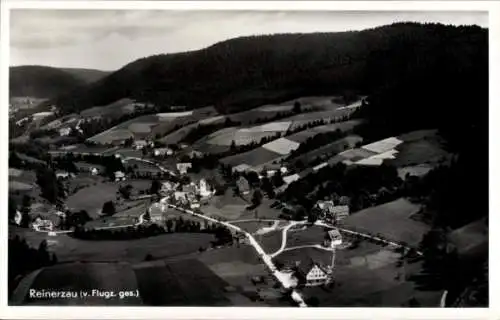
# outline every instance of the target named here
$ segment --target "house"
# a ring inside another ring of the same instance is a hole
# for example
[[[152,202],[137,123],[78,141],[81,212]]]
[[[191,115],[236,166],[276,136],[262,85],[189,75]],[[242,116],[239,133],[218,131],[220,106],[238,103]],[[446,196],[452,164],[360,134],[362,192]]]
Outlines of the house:
[[[14,216],[14,221],[16,225],[20,225],[22,220],[22,215],[20,211],[16,210],[15,217]]]
[[[160,191],[162,193],[168,193],[173,191],[177,189],[178,184],[174,184],[173,182],[167,181],[165,182],[163,182]]]
[[[136,140],[135,142],[134,140],[133,146],[135,149],[140,150],[147,146],[148,144],[149,143],[145,140]]]
[[[175,191],[174,193],[174,197],[175,201],[180,202],[182,204],[184,204],[188,202],[187,195],[185,192],[179,191]]]
[[[322,217],[326,220],[337,223],[349,216],[349,205],[340,205],[336,206],[333,201],[318,201],[315,206],[322,211]]]
[[[173,150],[169,148],[155,148],[153,152],[154,156],[163,156],[168,155],[166,156],[173,155]]]
[[[165,213],[166,209],[165,205],[159,203],[155,203],[149,207],[148,212],[150,217],[150,221],[154,223],[161,223],[165,221],[166,219]]]
[[[292,183],[292,182],[296,181],[300,179],[300,176],[298,174],[294,174],[292,175],[288,175],[290,176],[283,177],[283,180],[287,185]]]
[[[193,194],[193,195],[197,193],[197,187],[195,183],[193,182],[189,183],[191,184],[183,185],[181,190],[187,194]]]
[[[198,194],[202,197],[208,197],[212,196],[215,192],[208,183],[205,179],[201,179],[199,183],[199,185]]]
[[[62,136],[68,136],[71,132],[72,131],[71,127],[64,127],[59,129],[59,135]]]
[[[59,179],[69,179],[67,178],[71,177],[75,175],[69,173],[69,172],[62,171],[58,171],[57,173],[56,171],[56,178]]]
[[[177,170],[178,170],[180,174],[186,174],[188,169],[192,168],[192,163],[188,162],[189,163],[178,163],[176,164]]]
[[[338,229],[337,230],[336,228],[329,231],[328,230],[328,234],[330,239],[330,246],[334,247],[335,246],[342,244],[342,237]]]
[[[87,172],[92,174],[93,175],[97,175],[101,172],[104,172],[104,166],[86,163],[87,162],[76,162],[75,165],[77,169],[81,172]]]
[[[125,174],[121,171],[116,171],[115,173],[114,171],[115,181],[125,181],[126,177],[125,179]]]
[[[248,181],[242,176],[236,181],[237,187],[240,193],[245,195],[250,193],[250,187]]]
[[[200,208],[200,203],[196,201],[192,201],[191,203],[190,201],[190,208],[192,209],[196,209]]]
[[[328,279],[329,273],[327,269],[319,263],[310,258],[308,258],[303,261],[297,262],[295,269],[295,275],[300,283],[304,284],[306,286],[316,286],[324,284]]]
[[[251,168],[252,167],[246,164],[240,164],[238,165],[233,167],[232,169],[232,173],[239,172],[239,173],[243,173],[250,170]]]
[[[349,206],[345,205],[342,205],[338,206],[334,206],[331,211],[330,218],[331,219],[332,219],[337,223],[341,222],[343,220],[349,216]]]
[[[50,220],[45,220],[40,217],[37,217],[32,223],[32,228],[35,230],[52,231],[54,226],[53,222]]]

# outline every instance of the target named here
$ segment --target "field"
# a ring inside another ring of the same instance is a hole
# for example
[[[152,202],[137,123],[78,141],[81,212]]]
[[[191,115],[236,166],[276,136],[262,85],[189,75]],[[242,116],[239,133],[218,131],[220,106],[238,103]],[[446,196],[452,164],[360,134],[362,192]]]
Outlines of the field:
[[[317,287],[308,287],[302,290],[306,297],[316,297],[319,301],[319,306],[360,307],[373,307],[378,306],[399,307],[407,303],[414,296],[422,306],[433,307],[438,306],[442,292],[422,291],[418,290],[413,282],[409,281],[408,276],[421,272],[421,263],[405,263],[399,267],[397,263],[400,254],[362,240],[358,247],[351,249],[336,250],[335,263],[335,283],[332,289],[327,290]]]
[[[210,242],[214,239],[213,235],[201,233],[176,233],[159,235],[154,237],[134,240],[120,241],[88,241],[76,239],[66,235],[59,235],[55,237],[51,237],[46,234],[15,227],[9,227],[9,235],[13,237],[16,233],[21,237],[26,239],[29,245],[37,248],[42,240],[49,240],[49,250],[57,255],[59,262],[74,261],[105,261],[138,262],[143,261],[147,254],[151,254],[157,259],[162,259],[197,252],[200,247],[206,248],[210,246]]]
[[[230,299],[227,298],[224,289],[227,284],[202,263],[195,259],[187,259],[181,261],[166,263],[159,261],[144,263],[135,267],[135,270],[142,299],[149,305],[158,306],[228,306],[232,304]]]
[[[154,175],[155,174],[162,172],[156,165],[132,159],[131,160],[127,160],[124,164],[125,168],[132,167],[136,172],[141,173],[150,173]]]
[[[306,153],[294,158],[289,161],[293,163],[298,161],[302,161],[306,165],[313,161],[317,158],[321,158],[325,161],[332,156],[342,152],[347,149],[354,148],[357,143],[362,141],[362,138],[360,136],[352,135],[335,141],[331,143]]]
[[[117,196],[118,189],[120,185],[116,183],[104,183],[102,182],[79,190],[67,198],[66,203],[69,209],[73,211],[86,210],[91,217],[97,217],[104,203],[108,201],[115,201]]]
[[[411,246],[418,246],[424,233],[425,233],[431,228],[423,223],[412,219],[411,216],[420,210],[419,206],[401,198],[397,200],[374,207],[365,209],[351,215],[342,222],[343,226],[355,230],[375,235],[381,234],[387,239],[406,243]]]
[[[416,131],[405,134],[398,137],[404,142],[396,147],[399,152],[395,160],[390,160],[389,163],[398,167],[405,167],[425,164],[433,167],[449,158],[450,154],[443,148],[443,139],[438,135],[436,130],[424,130],[420,131]]]
[[[258,147],[258,148],[242,153],[221,159],[221,162],[227,165],[235,166],[241,164],[246,164],[250,166],[259,166],[266,163],[280,159],[281,155],[274,152],[266,149],[262,147]]]
[[[33,185],[18,181],[13,180],[9,180],[9,190],[12,191],[30,191],[34,189],[34,187]]]
[[[83,110],[80,114],[83,118],[98,117],[119,117],[125,114],[132,113],[135,109],[135,104],[133,100],[126,98],[115,101],[109,105],[103,106],[98,106]]]
[[[296,261],[299,262],[305,262],[309,258],[316,262],[321,264],[325,266],[327,265],[331,265],[332,257],[332,252],[315,248],[299,248],[301,249],[296,249],[284,251],[274,258],[273,259],[282,263],[286,266],[294,265]]]
[[[307,245],[313,245],[322,244],[325,238],[326,233],[323,227],[315,226],[310,226],[303,230],[292,231],[292,229],[288,230],[287,235],[287,241],[286,248]]]
[[[271,254],[275,252],[280,249],[282,242],[282,233],[281,229],[276,231],[272,232],[257,236],[256,235],[256,240],[260,243],[262,247],[267,254]]]
[[[202,211],[206,214],[210,216],[222,217],[229,220],[235,220],[240,218],[246,212],[245,208],[250,204],[238,197],[233,197],[231,192],[227,191],[225,195],[220,196],[216,196],[211,199],[208,205],[202,207]]]

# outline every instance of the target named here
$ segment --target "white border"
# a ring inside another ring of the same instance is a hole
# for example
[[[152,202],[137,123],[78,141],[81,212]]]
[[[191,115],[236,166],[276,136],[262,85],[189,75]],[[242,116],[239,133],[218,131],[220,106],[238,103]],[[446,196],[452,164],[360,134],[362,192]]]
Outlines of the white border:
[[[125,307],[7,307],[6,281],[2,281],[0,296],[1,301],[0,318],[7,319],[28,318],[32,319],[79,318],[98,318],[109,319],[113,318],[134,319],[140,318],[157,319],[165,318],[174,319],[201,319],[214,318],[247,319],[338,319],[354,318],[374,319],[420,319],[424,318],[439,319],[500,319],[498,291],[495,287],[498,279],[494,272],[498,269],[498,256],[493,244],[498,235],[494,230],[499,221],[500,197],[495,197],[496,186],[499,182],[499,169],[493,165],[500,163],[500,155],[495,145],[495,137],[500,137],[499,114],[500,101],[498,94],[500,81],[499,74],[500,49],[499,45],[500,33],[500,3],[492,1],[469,2],[465,1],[414,1],[410,2],[396,1],[381,1],[329,2],[325,1],[303,2],[287,2],[285,7],[282,1],[253,1],[239,2],[233,1],[167,2],[145,1],[24,1],[1,0],[0,96],[3,115],[7,119],[8,91],[9,29],[9,10],[13,8],[74,9],[141,9],[252,10],[335,10],[390,11],[489,11],[490,53],[490,213],[490,228],[494,228],[490,233],[490,309],[450,309],[334,308],[307,309],[295,308],[187,308]],[[8,138],[7,125],[2,125],[0,129],[2,147],[4,151],[2,159],[3,165],[1,171],[4,178],[0,180],[0,191],[7,200],[8,188],[7,158]],[[6,273],[7,261],[6,243],[8,231],[5,214],[1,220],[0,267],[2,275]],[[7,202],[3,201],[3,212],[7,212]]]

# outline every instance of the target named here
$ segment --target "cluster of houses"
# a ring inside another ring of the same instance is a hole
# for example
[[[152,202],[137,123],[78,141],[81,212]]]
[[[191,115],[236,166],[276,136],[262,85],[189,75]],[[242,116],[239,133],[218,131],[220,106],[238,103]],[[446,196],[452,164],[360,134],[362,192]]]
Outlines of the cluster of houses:
[[[160,193],[165,196],[169,196],[172,202],[176,203],[178,205],[188,206],[192,209],[196,209],[200,207],[201,203],[208,200],[215,194],[215,190],[209,184],[205,179],[201,179],[198,183],[191,182],[190,184],[182,185],[168,181],[163,183],[161,188]]]
[[[333,276],[335,265],[335,247],[342,244],[342,237],[338,229],[333,229],[328,232],[329,238],[324,245],[331,248],[331,257],[329,258],[323,253],[319,253],[317,257],[310,255],[300,260],[288,260],[282,261],[284,266],[282,270],[283,272],[292,274],[297,281],[296,283],[306,286],[317,286],[329,283],[333,280]]]
[[[316,201],[315,207],[320,210],[321,214],[319,218],[324,220],[333,224],[339,224],[343,220],[349,216],[349,207],[347,204],[339,205],[335,205],[333,200],[329,200],[325,201]]]

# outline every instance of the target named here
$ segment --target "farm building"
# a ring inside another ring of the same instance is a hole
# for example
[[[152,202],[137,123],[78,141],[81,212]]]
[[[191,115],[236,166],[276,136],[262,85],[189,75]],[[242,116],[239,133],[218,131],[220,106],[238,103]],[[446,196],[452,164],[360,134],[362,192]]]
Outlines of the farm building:
[[[187,203],[187,196],[186,192],[179,191],[175,191],[174,193],[174,197],[175,201],[177,201],[183,203]]]
[[[301,283],[307,286],[315,286],[324,284],[328,279],[328,269],[324,266],[323,266],[318,262],[314,261],[311,257],[303,261],[296,262],[295,273],[299,283]]]
[[[247,179],[241,176],[237,181],[236,183],[238,189],[241,194],[248,194],[250,191],[250,187],[248,182]]]
[[[69,127],[63,127],[65,128],[60,128],[59,131],[59,135],[62,136],[68,136],[72,131],[73,130]]]
[[[174,182],[167,181],[165,182],[163,182],[161,188],[160,192],[165,193],[167,193],[175,190],[176,189],[178,185],[173,183]]]
[[[335,206],[333,202],[334,201],[317,201],[316,205],[322,212],[326,221],[334,221],[337,223],[349,216],[349,206],[347,205],[341,205]]]
[[[47,220],[40,217],[37,217],[31,224],[33,229],[35,230],[52,231],[54,227],[54,225],[53,221],[47,219]]]
[[[148,144],[149,143],[145,140],[136,140],[135,142],[134,140],[133,146],[135,149],[140,150],[147,146]]]
[[[186,174],[188,170],[188,169],[192,168],[192,163],[188,162],[189,163],[178,163],[176,164],[177,170],[178,170],[180,174]]]
[[[115,181],[124,181],[126,179],[125,174],[121,171],[116,171],[115,173],[114,171]]]
[[[199,183],[199,185],[198,194],[202,197],[208,197],[212,196],[215,192],[208,183],[205,179],[201,179]]]
[[[75,165],[80,172],[87,172],[93,174],[91,175],[96,175],[100,173],[100,172],[104,172],[104,166],[86,163],[84,162],[76,162]]]
[[[173,150],[169,148],[155,148],[153,152],[154,152],[154,156],[160,156],[171,155],[173,154]]]
[[[238,172],[242,173],[247,171],[251,169],[251,166],[250,166],[246,164],[240,164],[238,165],[233,167],[232,170],[233,174],[234,172]]]
[[[154,223],[160,223],[164,222],[166,218],[164,212],[165,214],[166,209],[165,205],[163,205],[159,203],[154,203],[148,210],[150,217],[150,221]]]
[[[56,178],[59,179],[67,179],[74,176],[74,174],[68,172],[62,171],[57,171],[56,174]]]

